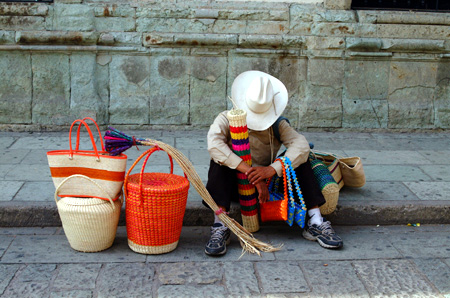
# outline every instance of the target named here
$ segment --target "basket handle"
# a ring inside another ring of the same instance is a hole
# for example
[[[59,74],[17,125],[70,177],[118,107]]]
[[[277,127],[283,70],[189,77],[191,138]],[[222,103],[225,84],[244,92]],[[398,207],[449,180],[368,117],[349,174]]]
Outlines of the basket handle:
[[[140,191],[142,188],[142,182],[144,169],[150,155],[156,151],[165,151],[158,146],[155,146],[147,150],[138,157],[129,169],[125,177],[124,183],[124,187],[125,197],[127,197],[127,187],[128,179],[130,175],[131,172],[140,160],[145,156],[146,156],[146,158],[142,167],[140,175]],[[171,155],[167,153],[169,157],[171,168],[171,175],[173,172],[173,162],[172,157]]]
[[[82,123],[85,126],[89,134],[93,147],[95,154],[97,157],[97,162],[100,162],[100,159],[96,144],[91,131],[89,127],[85,121],[80,119],[77,120],[75,120],[72,124],[69,133],[69,146],[70,144],[69,158],[71,159],[73,158],[73,154],[72,139],[72,133],[73,127],[76,123],[80,123],[79,125],[80,127]],[[76,147],[76,151],[78,150],[79,146],[79,133],[77,136]]]
[[[94,119],[90,117],[86,117],[82,119],[83,121],[90,120],[94,123],[96,127],[99,134],[101,144],[103,153],[105,150],[103,139],[101,134],[100,129],[98,125]],[[80,137],[81,123],[80,123],[77,130],[77,139],[81,138]],[[77,145],[75,150],[78,151],[79,149],[79,142],[77,142]]]
[[[115,210],[115,206],[114,203],[109,194],[105,189],[96,182],[87,176],[79,174],[75,174],[65,178],[58,186],[55,191],[54,198],[55,198],[55,202],[58,203],[58,195],[59,191],[64,184],[68,181],[74,178],[81,178],[89,181],[95,185],[102,191],[106,194],[106,196],[111,203],[113,208],[113,210]]]

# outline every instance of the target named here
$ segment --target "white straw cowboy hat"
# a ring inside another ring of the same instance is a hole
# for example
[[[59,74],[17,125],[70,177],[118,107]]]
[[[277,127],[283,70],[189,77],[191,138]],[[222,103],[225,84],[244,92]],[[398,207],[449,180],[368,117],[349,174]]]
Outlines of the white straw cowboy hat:
[[[288,93],[286,88],[280,80],[270,75],[260,71],[246,71],[237,76],[234,81],[231,88],[232,98],[236,103],[237,107],[247,112],[247,127],[253,130],[260,131],[268,128],[280,117],[287,105],[288,99]]]

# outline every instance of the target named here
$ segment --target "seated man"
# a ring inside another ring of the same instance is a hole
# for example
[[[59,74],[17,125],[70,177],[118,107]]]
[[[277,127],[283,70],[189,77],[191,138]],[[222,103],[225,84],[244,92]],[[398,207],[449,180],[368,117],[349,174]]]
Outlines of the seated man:
[[[247,71],[237,76],[232,85],[232,97],[239,109],[247,111],[247,125],[253,166],[251,167],[232,151],[230,129],[226,111],[219,114],[210,127],[208,134],[208,149],[211,159],[208,176],[207,189],[218,206],[228,212],[232,201],[239,201],[236,170],[246,174],[250,183],[256,187],[260,204],[269,200],[269,194],[266,180],[276,174],[282,176],[282,164],[278,161],[274,161],[282,144],[287,148],[285,154],[291,161],[296,173],[308,212],[309,220],[303,232],[303,237],[309,240],[316,241],[324,248],[339,248],[343,246],[342,240],[334,231],[329,221],[323,221],[319,207],[326,202],[316,181],[308,159],[310,148],[304,136],[296,132],[285,119],[277,121],[286,107],[288,99],[287,89],[279,79],[259,71]],[[216,215],[214,224],[211,228],[211,236],[205,248],[205,254],[213,256],[224,255],[230,238],[230,232]],[[277,126],[279,138],[275,136],[273,124]]]

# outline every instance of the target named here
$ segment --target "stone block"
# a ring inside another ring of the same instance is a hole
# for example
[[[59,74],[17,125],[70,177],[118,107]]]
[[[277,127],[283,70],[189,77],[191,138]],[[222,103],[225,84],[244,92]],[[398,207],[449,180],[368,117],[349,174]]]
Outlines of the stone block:
[[[337,10],[349,10],[351,7],[351,0],[325,0],[324,5],[324,6],[326,9]]]
[[[281,48],[283,45],[283,37],[279,35],[259,35],[249,34],[247,35],[239,35],[239,42],[238,42],[240,47],[257,48],[263,47],[264,48]]]
[[[96,17],[94,20],[95,28],[96,30],[101,32],[118,31],[130,32],[135,31],[136,27],[136,22],[134,18],[128,17]]]
[[[337,89],[342,88],[344,75],[344,69],[345,63],[343,60],[325,59],[315,58],[317,59],[309,59],[308,70],[308,77],[310,85],[319,86],[329,86]]]
[[[434,89],[436,82],[437,64],[425,62],[392,62],[390,74],[388,102],[389,102],[389,128],[417,128],[432,127],[434,120],[433,102],[434,100]]]
[[[376,24],[406,24],[429,25],[446,25],[450,24],[446,17],[446,15],[438,12],[425,12],[415,11],[413,14],[409,11],[377,11],[373,14],[376,16]]]
[[[433,180],[438,181],[444,181],[449,182],[450,180],[450,171],[447,166],[439,165],[425,165],[421,166],[421,168],[424,172],[425,173],[430,176]]]
[[[36,180],[31,182],[25,182],[17,193],[14,197],[14,202],[32,201],[37,202],[35,201],[46,202],[54,202],[54,195],[55,187],[53,182],[47,181],[48,182],[41,181],[37,182]]]
[[[369,37],[376,36],[377,29],[375,25],[370,24],[348,23],[338,23],[335,22],[331,23],[313,23],[311,30],[312,34],[318,36],[348,36],[352,37],[354,36],[358,37],[360,36],[365,37]]]
[[[364,100],[354,99],[356,100],[342,99],[342,128],[355,128],[359,129],[366,128],[388,128],[388,103],[386,99],[382,100],[372,99]]]
[[[412,296],[425,297],[438,296],[436,289],[418,272],[414,265],[407,260],[374,260],[370,261],[356,261],[352,263],[357,273],[364,284],[366,289],[371,296],[383,297],[401,294],[405,296]]]
[[[142,34],[134,32],[111,32],[107,34],[109,34],[113,36],[114,42],[115,45],[132,46],[138,46],[142,45]]]
[[[50,14],[52,22],[46,25],[48,30],[56,30],[79,31],[91,31],[95,29],[94,20],[94,12],[92,7],[87,5],[79,4],[55,4],[53,9]]]
[[[224,271],[221,264],[208,262],[181,262],[183,263],[161,264],[158,276],[159,282],[163,285],[173,285],[196,284],[213,284],[219,282],[223,279]]]
[[[152,288],[154,272],[154,269],[152,265],[143,263],[135,263],[117,264],[111,263],[105,265],[100,274],[97,281],[98,295],[99,298],[116,296],[121,297],[143,297],[148,296],[149,293],[152,293]]]
[[[376,27],[377,37],[394,38],[424,39],[442,39],[444,40],[449,38],[450,34],[448,26],[438,25],[433,26],[427,25],[413,25],[391,24],[377,24]]]
[[[211,23],[211,28],[209,29],[211,33],[220,33],[225,34],[223,33],[229,34],[227,33],[233,34],[231,33],[239,34],[248,33],[247,30],[247,21],[243,20],[219,20],[221,19],[217,20],[212,24]]]
[[[326,10],[328,9],[322,10],[322,9],[317,11],[317,12],[313,17],[313,21],[316,22],[322,22],[343,23],[352,23],[356,22],[356,15],[355,11],[349,10]]]
[[[0,27],[4,30],[45,30],[45,18],[40,16],[0,16]]]
[[[3,44],[11,44],[15,43],[15,31],[0,31],[0,45]]]
[[[193,17],[199,19],[217,19],[219,16],[219,11],[216,9],[207,9],[201,8],[199,9],[194,9],[192,15],[193,13]]]
[[[0,15],[5,16],[46,16],[49,10],[48,5],[44,4],[19,3],[0,3]]]
[[[344,83],[343,98],[351,100],[364,99],[364,100],[375,99],[380,100],[388,98],[388,92],[390,68],[390,61],[352,60],[347,60],[345,63],[345,74]]]
[[[377,22],[377,12],[368,10],[358,10],[356,12],[358,19],[359,23],[365,23],[376,24]]]
[[[413,52],[417,53],[426,52],[441,52],[445,51],[445,47],[444,40],[438,40],[416,39],[382,39],[382,45],[381,49],[386,51],[395,52],[399,51],[402,52]]]
[[[157,293],[157,297],[165,298],[176,297],[212,297],[223,298],[228,297],[226,290],[222,285],[163,285],[158,288]]]
[[[248,34],[264,34],[268,35],[273,34],[285,34],[289,32],[289,23],[284,21],[248,21],[247,23],[247,27],[245,32]]]
[[[168,4],[169,5],[163,5],[166,7],[160,7],[162,6],[157,7],[150,5],[149,7],[145,6],[139,7],[136,8],[136,16],[138,19],[143,18],[157,18],[176,19],[189,18],[192,13],[192,9],[187,8],[176,5],[172,5]]]
[[[196,47],[201,46],[205,47],[206,46],[210,47],[225,46],[229,47],[230,46],[234,46],[238,44],[238,36],[235,34],[175,34],[174,39],[175,44],[179,46],[189,46]]]
[[[315,18],[318,13],[324,13],[325,9],[318,7],[310,5],[296,4],[292,4],[290,7],[290,19],[291,23],[306,22],[313,22]]]
[[[85,32],[63,31],[20,31],[16,33],[16,41],[18,44],[31,45],[94,45],[96,44],[99,36],[99,34],[95,32]]]
[[[307,36],[306,38],[305,36],[306,44],[306,48],[309,50],[313,50],[320,49],[318,50],[327,49],[344,49],[345,47],[345,39],[341,37],[325,37]]]
[[[256,296],[260,294],[258,283],[255,273],[253,263],[249,262],[228,262],[223,264],[224,272],[224,276],[225,284],[228,290],[231,295],[240,296],[252,297]],[[237,280],[236,276],[240,276]]]
[[[282,35],[282,43],[283,47],[288,48],[303,48],[305,45],[305,38],[301,36],[291,35]]]
[[[191,57],[192,69],[192,73],[190,81],[190,105],[189,107],[191,124],[196,125],[210,125],[220,111],[226,110],[226,106],[227,62],[227,57]]]
[[[375,202],[394,203],[391,201],[402,201],[404,204],[409,203],[414,204],[418,199],[416,195],[412,192],[401,182],[368,182],[361,188],[354,188],[346,187],[341,189],[339,197],[340,203],[345,202],[356,202],[354,201],[377,204]],[[365,162],[362,163],[366,166]]]
[[[305,293],[310,291],[309,287],[305,279],[303,272],[296,262],[284,262],[279,261],[272,263],[263,262],[259,263],[256,263],[256,269],[260,279],[263,293]],[[289,271],[289,275],[285,273]]]
[[[143,37],[143,45],[146,47],[162,45],[173,45],[174,43],[174,36],[176,35],[169,33],[161,33],[157,32],[159,33],[144,33],[142,39]]]
[[[431,181],[431,178],[426,174],[420,168],[416,166],[402,165],[382,165],[378,166],[374,165],[368,165],[363,167],[366,175],[367,181],[392,182],[400,182],[423,181]]]
[[[344,40],[346,40],[346,48],[352,51],[374,52],[376,52],[380,50],[383,44],[381,39],[377,38],[360,38],[348,37]]]
[[[285,7],[281,9],[223,9],[219,10],[218,15],[218,19],[239,20],[245,20],[276,21],[289,21],[289,10]]]
[[[93,298],[94,296],[93,291],[91,290],[60,290],[58,291],[51,291],[50,294],[49,298],[59,298],[63,297],[80,298]],[[64,1],[68,1],[66,0],[61,0]],[[80,1],[82,0],[78,0],[76,1]]]
[[[70,106],[70,84],[69,57],[64,54],[32,54],[33,83],[33,95],[32,118],[32,122],[39,124],[58,125],[69,124],[72,120],[68,118]]]
[[[107,5],[95,6],[94,9],[94,15],[97,17],[122,17],[126,18],[129,17],[134,18],[136,15],[136,9],[128,5],[119,5],[113,4],[115,5]]]
[[[289,34],[301,36],[307,36],[312,35],[312,29],[313,23],[311,22],[298,22],[296,23],[291,23],[290,26],[289,30]]]
[[[450,128],[450,100],[449,102],[450,94],[450,61],[442,60],[444,61],[439,62],[437,72],[436,79],[437,83],[435,91],[435,99],[434,103],[435,117],[435,126],[443,128]]]
[[[112,60],[109,66],[110,72],[110,105],[109,109],[110,117],[110,122],[116,124],[149,124],[149,98],[151,93],[150,84],[150,58],[145,56],[112,56]]]
[[[136,31],[141,32],[182,32],[203,33],[208,32],[210,26],[214,23],[214,19],[177,19],[155,18],[138,18],[136,21]],[[216,32],[219,33],[229,33],[227,32]]]
[[[190,58],[185,56],[179,56],[175,54],[173,56],[163,55],[153,56],[151,60],[150,69],[152,75],[150,78],[150,103],[150,124],[187,124],[189,121],[189,86]]]
[[[97,70],[96,55],[88,53],[75,53],[71,55],[70,60],[71,97],[70,106],[71,114],[75,115],[78,118],[82,118],[86,115],[90,115],[94,116],[93,118],[101,124],[107,122],[107,115],[108,101],[104,101],[105,98],[100,97],[98,89],[99,85],[97,79]]]
[[[32,92],[32,76],[30,55],[26,53],[16,52],[11,52],[1,51],[0,56],[0,123],[31,123]]]
[[[423,259],[414,259],[413,261],[416,266],[428,279],[440,292],[444,297],[450,294],[450,285],[448,282],[450,279],[450,268],[443,260]]]

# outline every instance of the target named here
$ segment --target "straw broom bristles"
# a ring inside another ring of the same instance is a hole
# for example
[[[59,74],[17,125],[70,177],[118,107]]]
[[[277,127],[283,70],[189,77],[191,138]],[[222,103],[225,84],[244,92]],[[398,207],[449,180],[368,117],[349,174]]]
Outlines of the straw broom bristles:
[[[169,154],[175,159],[197,191],[210,208],[215,212],[219,210],[219,208],[201,181],[201,179],[190,161],[179,151],[173,147],[160,141],[149,139],[144,139],[146,140],[139,139],[139,144],[150,146],[157,146],[159,147]],[[236,221],[223,212],[218,214],[218,216],[223,223],[240,239],[243,250],[243,254],[246,252],[254,253],[260,255],[260,251],[265,252],[271,252],[280,250],[282,246],[275,247],[257,239]]]

